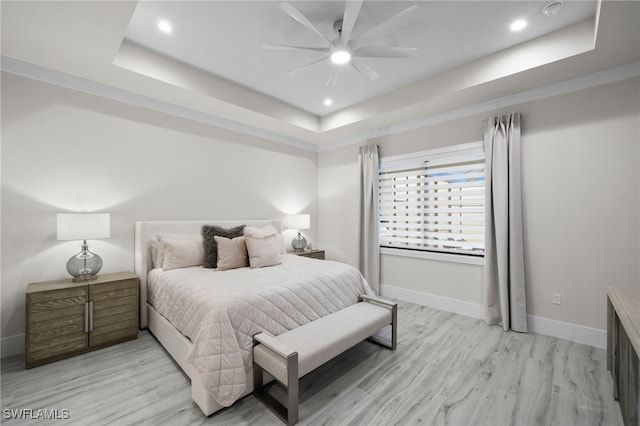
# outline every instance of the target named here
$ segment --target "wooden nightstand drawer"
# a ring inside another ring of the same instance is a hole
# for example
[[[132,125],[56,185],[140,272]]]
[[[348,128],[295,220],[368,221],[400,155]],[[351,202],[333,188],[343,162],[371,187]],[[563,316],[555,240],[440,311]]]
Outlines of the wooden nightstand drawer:
[[[299,251],[293,251],[287,252],[290,254],[306,257],[324,260],[325,258],[325,250],[312,249],[311,250]]]
[[[30,343],[28,347],[27,368],[32,367],[61,359],[87,351],[87,338],[83,328],[82,331],[76,333],[64,335],[55,339],[49,339],[34,343]]]
[[[32,304],[32,309],[41,311],[55,309],[64,308],[70,305],[79,304],[83,304],[86,302],[87,294],[86,284],[80,287],[56,290],[44,291],[38,293],[34,293],[29,297]]]
[[[71,279],[29,284],[26,293],[25,359],[28,368],[123,341],[137,338],[138,328],[138,294],[139,280],[133,273],[101,274],[96,280],[82,283],[73,283]]]

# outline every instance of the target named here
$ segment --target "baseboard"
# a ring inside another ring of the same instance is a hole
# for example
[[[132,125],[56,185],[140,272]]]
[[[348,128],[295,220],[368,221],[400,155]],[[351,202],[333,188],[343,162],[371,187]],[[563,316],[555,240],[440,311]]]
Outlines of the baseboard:
[[[565,322],[539,317],[528,315],[528,327],[530,332],[534,333],[556,337],[604,349],[606,348],[606,330],[602,330]]]
[[[482,312],[481,305],[456,299],[406,289],[398,287],[386,285],[381,285],[381,295],[387,297],[393,298],[426,306],[438,309],[445,311],[459,314],[478,319],[482,319]]]
[[[528,315],[528,324],[529,332],[563,339],[600,348],[606,348],[606,331],[570,323]],[[414,303],[482,320],[482,305],[450,298],[388,285],[381,285],[381,292],[383,296]]]
[[[1,346],[0,347],[1,354],[0,357],[3,358],[24,353],[25,342],[25,338],[24,334],[19,334],[21,335],[16,335],[7,337],[3,337],[0,341]]]

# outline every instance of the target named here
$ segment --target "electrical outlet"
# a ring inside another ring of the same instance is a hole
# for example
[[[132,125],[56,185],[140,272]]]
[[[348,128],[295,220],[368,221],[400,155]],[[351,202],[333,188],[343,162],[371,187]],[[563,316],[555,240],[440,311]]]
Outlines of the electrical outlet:
[[[561,294],[555,293],[552,296],[552,303],[554,304],[561,305],[562,303],[562,298]]]

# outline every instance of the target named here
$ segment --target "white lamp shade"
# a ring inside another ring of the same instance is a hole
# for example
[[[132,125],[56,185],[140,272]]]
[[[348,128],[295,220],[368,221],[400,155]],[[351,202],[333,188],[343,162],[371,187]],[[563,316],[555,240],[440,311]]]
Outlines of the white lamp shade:
[[[288,229],[301,230],[305,230],[310,229],[310,214],[298,214],[296,215],[290,215],[285,217],[286,226]]]
[[[106,213],[59,213],[57,216],[57,240],[88,240],[110,238],[110,214]]]

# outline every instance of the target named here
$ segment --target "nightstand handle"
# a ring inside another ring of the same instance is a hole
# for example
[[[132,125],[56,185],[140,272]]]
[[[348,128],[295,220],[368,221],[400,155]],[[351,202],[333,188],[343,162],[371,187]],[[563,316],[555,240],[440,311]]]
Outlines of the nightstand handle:
[[[83,305],[85,305],[85,333],[89,331],[89,303],[87,302]]]
[[[93,301],[90,301],[89,304],[89,331],[93,331],[93,320],[94,322],[93,313]]]

